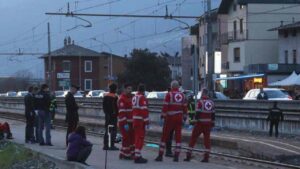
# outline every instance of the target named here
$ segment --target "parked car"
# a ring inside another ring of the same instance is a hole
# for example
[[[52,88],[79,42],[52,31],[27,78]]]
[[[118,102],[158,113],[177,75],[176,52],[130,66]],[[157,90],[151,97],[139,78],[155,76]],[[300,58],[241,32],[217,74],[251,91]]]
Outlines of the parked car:
[[[229,98],[222,93],[220,92],[215,92],[215,97],[217,97],[213,99],[222,100],[228,100]],[[201,93],[203,92],[199,91],[197,95],[197,99],[200,99],[202,95]]]
[[[17,91],[16,97],[23,97],[27,95],[28,93],[28,91],[19,91],[18,93]]]
[[[283,89],[279,88],[264,88],[263,90],[267,95],[269,99],[267,100],[292,100],[292,99],[291,95],[290,97],[287,91]],[[257,97],[260,92],[260,89],[253,89],[249,90],[243,99],[244,100],[257,100]]]
[[[103,97],[108,93],[110,92],[103,92],[99,94],[100,99],[101,98],[105,98]]]
[[[91,90],[93,91],[89,91],[89,93],[85,96],[88,97],[99,97],[100,95],[100,93],[106,92],[103,90]]]
[[[79,98],[84,97],[84,92],[82,91],[76,91],[78,92],[74,95],[75,99],[76,97]],[[56,96],[59,97],[65,97],[69,91],[63,91],[63,95]],[[59,91],[58,93],[60,93]]]
[[[145,91],[145,96],[147,97],[149,93],[148,91]],[[133,91],[132,94],[135,95],[137,94],[137,91]]]
[[[164,99],[167,93],[167,91],[157,92],[159,91],[152,91],[154,92],[150,92],[147,96],[148,99]]]
[[[17,96],[17,92],[12,91],[8,91],[10,92],[7,92],[5,96],[8,97],[16,97]]]
[[[64,95],[65,91],[55,91],[55,96],[58,97],[64,97]]]

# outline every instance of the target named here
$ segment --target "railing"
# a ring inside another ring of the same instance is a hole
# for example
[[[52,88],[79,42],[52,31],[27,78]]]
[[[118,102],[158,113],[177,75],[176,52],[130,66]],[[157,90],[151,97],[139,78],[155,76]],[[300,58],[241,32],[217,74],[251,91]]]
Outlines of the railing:
[[[269,124],[266,120],[267,115],[269,110],[273,105],[273,101],[256,101],[234,100],[228,100],[224,101],[218,100],[215,101],[216,107],[216,126],[224,128],[235,129],[249,131],[268,131]],[[296,135],[300,135],[300,110],[299,101],[278,101],[278,106],[283,112],[285,117],[283,121],[280,126],[280,132],[283,133]],[[97,118],[103,118],[104,114],[102,111],[102,99],[98,98],[75,98],[80,106],[79,112],[80,116],[83,116]],[[17,113],[24,114],[24,102],[23,98],[9,97],[0,97],[0,112]],[[149,100],[150,118],[152,123],[158,123],[160,120],[160,114],[163,102],[162,100]],[[63,98],[57,98],[58,112],[61,114],[65,114],[65,104]]]
[[[223,44],[227,44],[231,42],[239,41],[243,41],[248,39],[248,30],[242,30],[244,31],[237,30],[235,31],[233,31],[221,34],[221,43]]]

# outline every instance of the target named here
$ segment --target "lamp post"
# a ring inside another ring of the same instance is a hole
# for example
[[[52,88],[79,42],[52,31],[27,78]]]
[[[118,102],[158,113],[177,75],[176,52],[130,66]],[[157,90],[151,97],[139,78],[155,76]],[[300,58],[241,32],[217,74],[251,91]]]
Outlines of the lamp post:
[[[102,41],[100,41],[95,38],[90,38],[93,40],[104,45],[105,46],[110,50],[110,65],[108,62],[109,68],[108,73],[107,78],[108,76],[108,80],[113,80],[113,69],[112,58],[113,60],[112,53],[112,48],[106,43]]]

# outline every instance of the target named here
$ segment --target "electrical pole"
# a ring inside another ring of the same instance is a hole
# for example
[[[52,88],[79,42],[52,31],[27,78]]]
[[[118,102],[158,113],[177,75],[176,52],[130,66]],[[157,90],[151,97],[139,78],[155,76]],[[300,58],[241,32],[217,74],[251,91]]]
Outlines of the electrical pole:
[[[194,103],[196,106],[197,104],[197,97],[199,89],[198,78],[198,56],[197,49],[198,49],[196,45],[192,45],[191,51],[193,55],[193,64],[194,62],[193,69],[193,87],[194,91],[193,91],[195,96]]]
[[[50,24],[48,21],[47,25],[48,33],[48,81],[50,92],[53,88],[52,87],[52,70],[51,55],[51,46],[50,31]]]
[[[209,92],[212,92],[214,89],[214,81],[213,77],[214,71],[214,58],[212,36],[212,31],[211,8],[211,0],[207,0],[207,12],[206,16],[207,28],[207,48],[208,70],[207,81],[207,85]]]

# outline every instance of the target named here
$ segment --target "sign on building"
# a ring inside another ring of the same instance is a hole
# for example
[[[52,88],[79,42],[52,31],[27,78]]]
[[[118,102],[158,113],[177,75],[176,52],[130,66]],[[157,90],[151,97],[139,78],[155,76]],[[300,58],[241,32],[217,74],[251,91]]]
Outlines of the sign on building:
[[[60,79],[70,79],[70,73],[57,73],[57,78]]]

